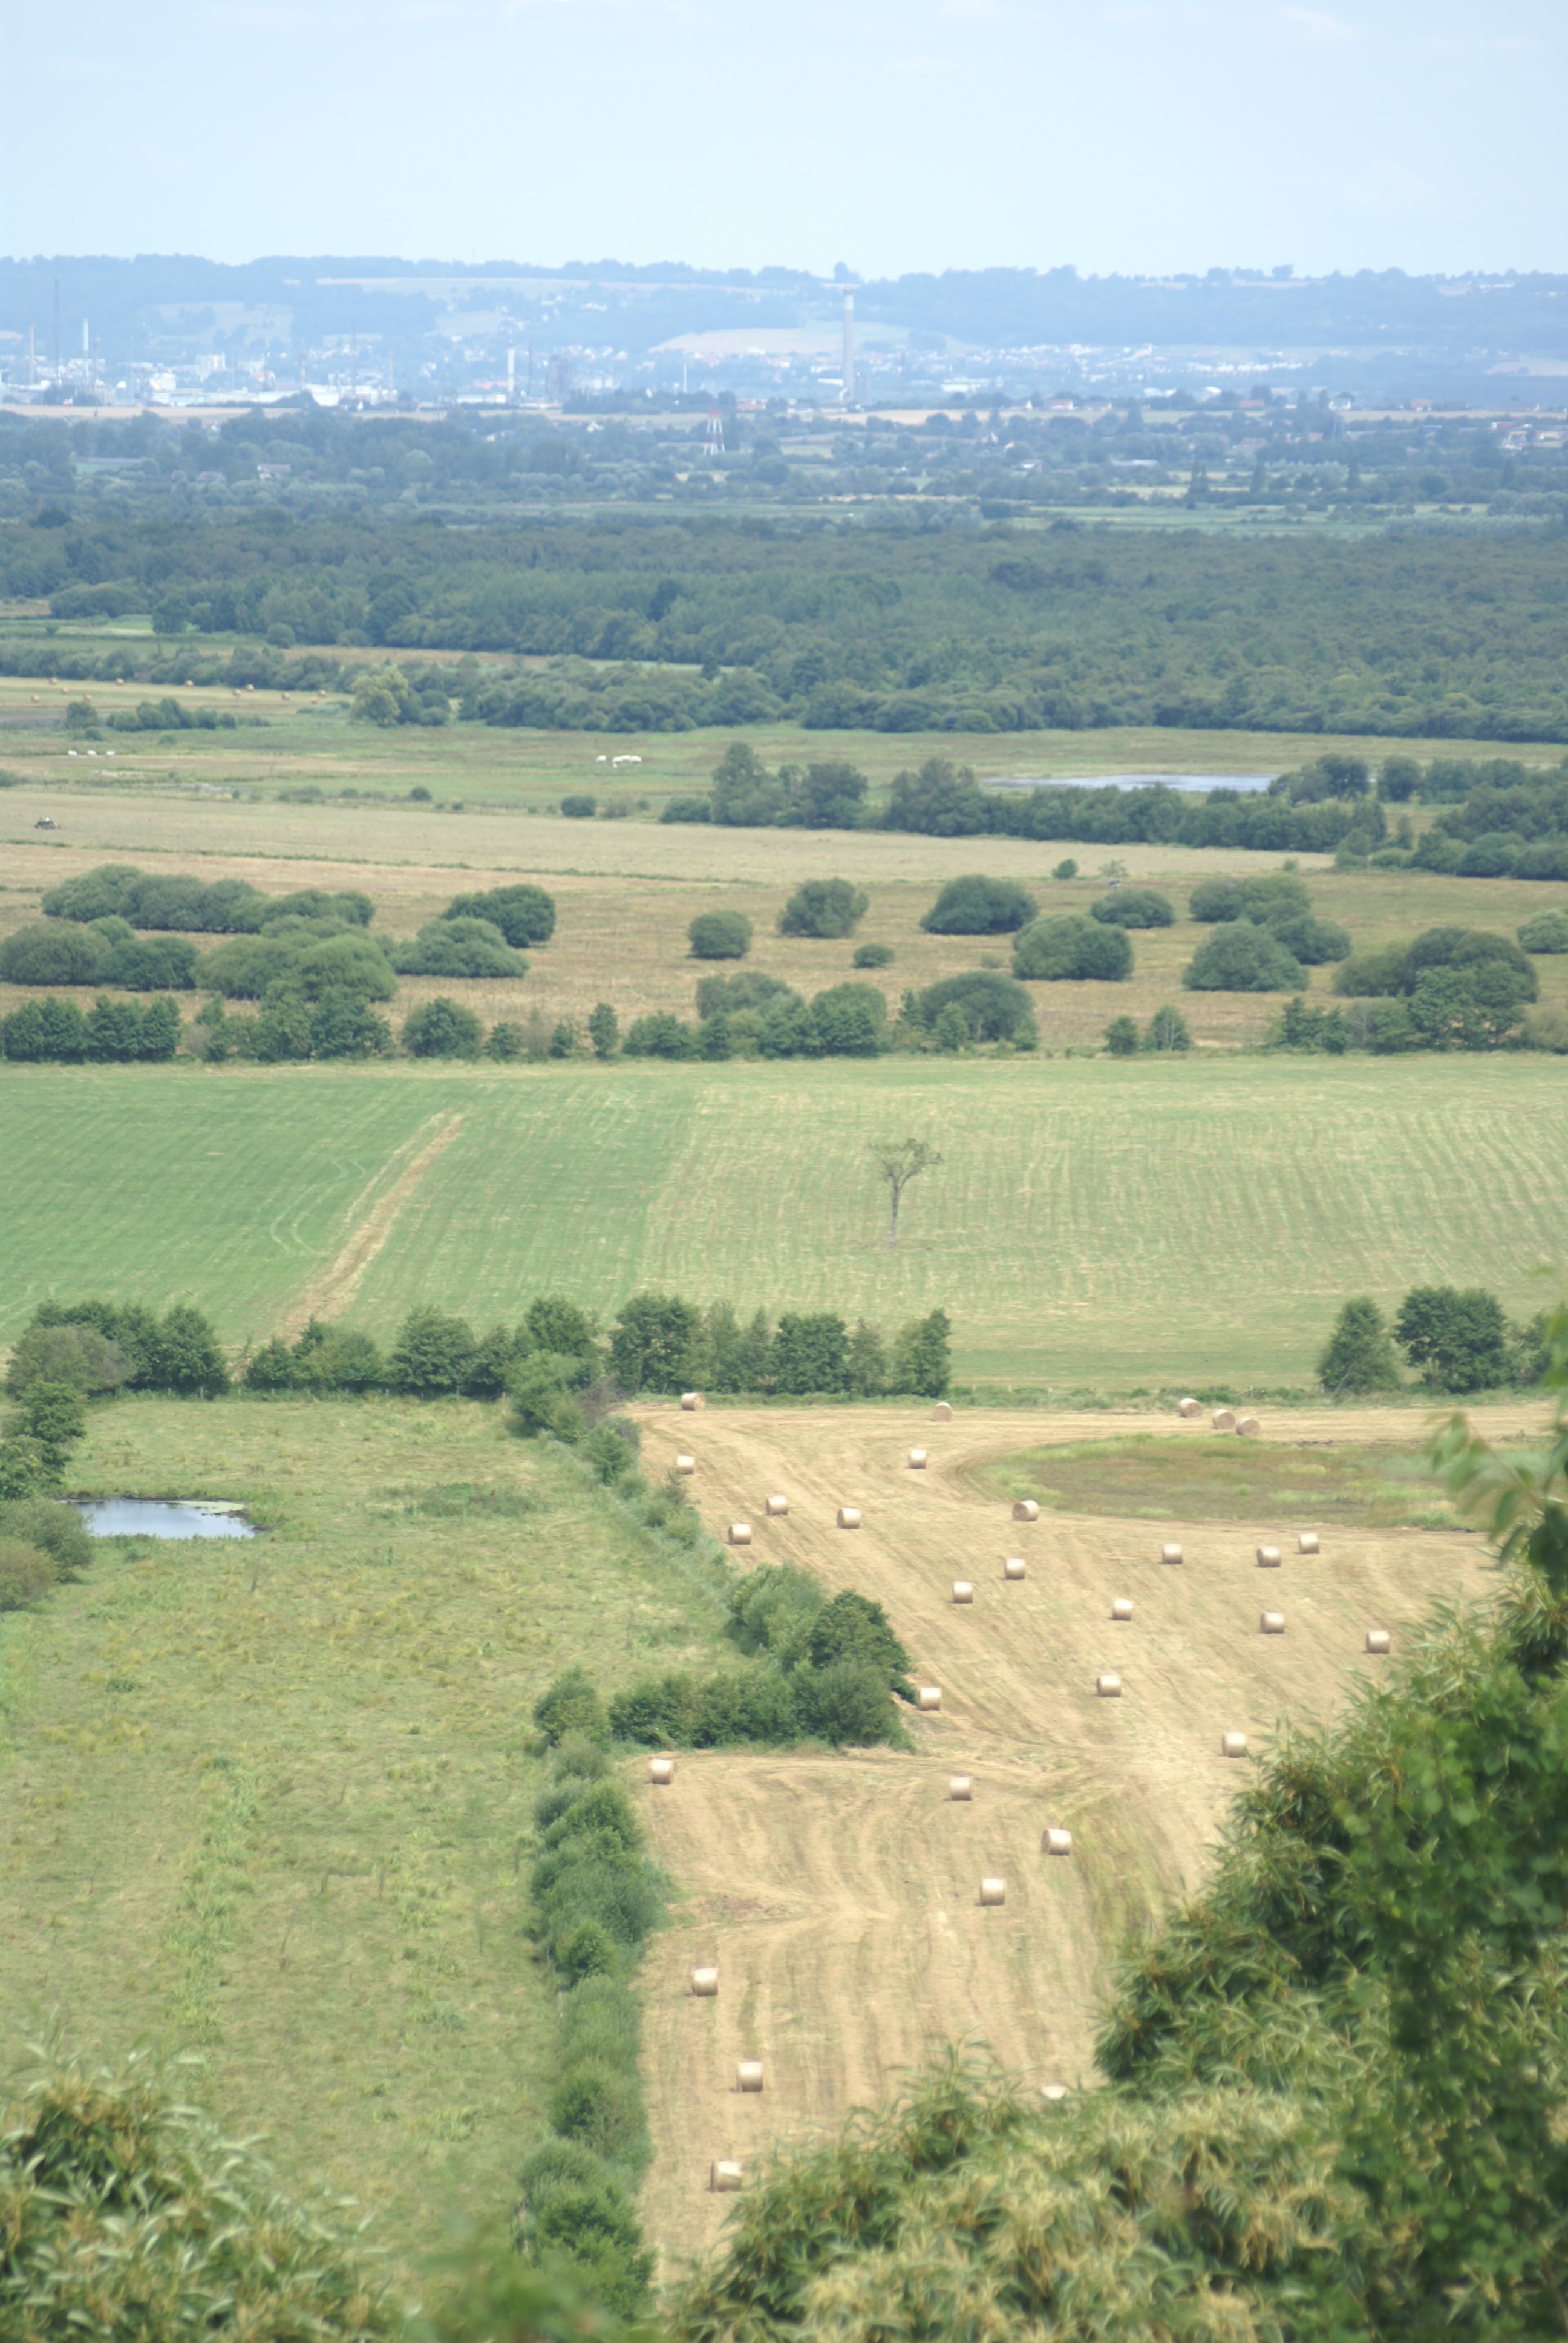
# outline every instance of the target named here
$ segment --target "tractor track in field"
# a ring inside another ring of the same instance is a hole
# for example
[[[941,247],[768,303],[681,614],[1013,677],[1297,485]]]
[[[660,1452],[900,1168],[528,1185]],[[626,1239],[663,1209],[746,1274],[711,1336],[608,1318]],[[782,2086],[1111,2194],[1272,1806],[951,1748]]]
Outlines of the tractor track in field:
[[[347,1209],[348,1236],[331,1262],[306,1285],[276,1331],[286,1339],[298,1336],[312,1317],[337,1318],[349,1308],[361,1282],[433,1165],[461,1131],[464,1114],[448,1110],[429,1117],[377,1172]],[[390,1186],[376,1192],[401,1156],[408,1158]]]
[[[645,1460],[656,1478],[683,1448],[696,1456],[693,1495],[709,1529],[748,1520],[755,1543],[733,1556],[742,1569],[790,1558],[883,1603],[920,1680],[942,1686],[941,1714],[910,1717],[916,1753],[715,1751],[681,1755],[671,1787],[653,1789],[639,1761],[633,1788],[673,1887],[670,1926],[652,1941],[644,1968],[645,2071],[654,2147],[644,2215],[668,2271],[718,2238],[729,2199],[707,2190],[709,2162],[736,2156],[754,2170],[771,2150],[835,2130],[854,2107],[883,2101],[937,2040],[973,2041],[1039,2084],[1092,2079],[1094,2036],[1112,1964],[1124,1939],[1201,1877],[1245,1767],[1221,1755],[1221,1731],[1241,1728],[1256,1751],[1283,1720],[1330,1716],[1352,1683],[1384,1664],[1363,1653],[1367,1625],[1404,1626],[1436,1596],[1484,1598],[1490,1586],[1480,1541],[1451,1532],[1333,1528],[1317,1558],[1296,1555],[1296,1522],[1181,1523],[1050,1513],[1025,1526],[971,1477],[979,1465],[1025,1447],[1169,1429],[1173,1437],[1213,1437],[1161,1418],[970,1410],[942,1426],[910,1404],[853,1409],[641,1409]],[[1390,1416],[1362,1409],[1282,1415],[1282,1441],[1388,1439]],[[690,1997],[688,1971],[710,1962],[721,1972],[717,1999]],[[742,2056],[764,2062],[763,2095],[739,2095],[734,2071]],[[1070,1861],[1040,1854],[1047,1823],[1073,1831]],[[979,1907],[981,1874],[1007,1879],[1005,1908]],[[1258,1570],[1258,1543],[1286,1546],[1281,1570]],[[1284,1636],[1259,1634],[1264,1606],[1286,1611]],[[948,1800],[949,1773],[972,1776],[970,1803]],[[1123,1697],[1098,1699],[1095,1677],[1120,1673]],[[788,1518],[769,1520],[764,1499],[775,1490],[789,1498]],[[1162,1537],[1182,1540],[1182,1566],[1160,1564]],[[839,1503],[862,1509],[859,1532],[834,1526]],[[1007,1554],[1026,1557],[1024,1583],[1003,1579]],[[1111,1622],[1115,1595],[1133,1597],[1132,1622]],[[954,1580],[974,1584],[972,1605],[952,1604]],[[930,1455],[924,1472],[907,1468],[914,1444]],[[1487,1429],[1516,1430],[1517,1405]]]

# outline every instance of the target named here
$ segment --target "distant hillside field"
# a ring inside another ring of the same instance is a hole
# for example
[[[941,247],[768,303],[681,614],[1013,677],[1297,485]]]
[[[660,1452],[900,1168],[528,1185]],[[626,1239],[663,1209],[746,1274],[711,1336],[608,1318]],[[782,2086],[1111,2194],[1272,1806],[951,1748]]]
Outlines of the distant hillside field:
[[[769,1310],[831,1308],[889,1324],[942,1305],[952,1314],[960,1377],[1051,1386],[1306,1382],[1341,1298],[1368,1291],[1391,1302],[1415,1282],[1486,1283],[1520,1314],[1541,1306],[1533,1269],[1559,1253],[1568,1101],[1557,1061],[1506,1056],[1406,1060],[879,1061],[498,1071],[367,1067],[263,1070],[6,1068],[0,1130],[0,1338],[13,1339],[41,1297],[94,1292],[198,1301],[236,1347],[316,1310],[385,1334],[415,1302],[463,1312],[479,1326],[516,1319],[531,1294],[561,1290],[608,1317],[633,1289],[654,1287]],[[935,1141],[947,1161],[910,1192],[899,1250],[885,1250],[885,1207],[865,1143],[908,1131]]]

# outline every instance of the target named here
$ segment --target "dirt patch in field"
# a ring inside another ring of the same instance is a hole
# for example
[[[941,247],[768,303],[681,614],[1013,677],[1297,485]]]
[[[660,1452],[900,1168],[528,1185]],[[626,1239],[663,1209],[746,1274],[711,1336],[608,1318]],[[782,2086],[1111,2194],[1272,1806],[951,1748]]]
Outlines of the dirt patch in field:
[[[1221,1756],[1221,1732],[1239,1727],[1261,1748],[1285,1720],[1323,1719],[1384,1664],[1363,1652],[1368,1625],[1392,1627],[1397,1645],[1435,1597],[1485,1599],[1493,1584],[1483,1547],[1470,1535],[1349,1525],[1261,1509],[1251,1518],[1168,1517],[1186,1561],[1163,1566],[1154,1525],[1060,1512],[1024,1525],[975,1476],[1021,1448],[1128,1442],[1129,1418],[967,1410],[944,1426],[910,1404],[868,1409],[642,1411],[645,1464],[656,1477],[682,1448],[697,1457],[692,1493],[709,1527],[749,1519],[756,1539],[744,1567],[792,1559],[883,1602],[921,1681],[942,1686],[941,1713],[910,1719],[918,1753],[685,1755],[668,1790],[631,1777],[679,1901],[646,1963],[646,2063],[655,2149],[647,2218],[668,2257],[702,2248],[718,2237],[726,2201],[706,2191],[710,2160],[734,2154],[749,2164],[838,2125],[851,2107],[884,2097],[933,2039],[974,2036],[1040,2083],[1091,2077],[1097,2016],[1124,1936],[1201,1879],[1246,1765]],[[1279,1438],[1343,1436],[1408,1453],[1409,1411],[1303,1412]],[[691,1999],[686,1975],[700,1960],[720,1968],[718,2000]],[[760,2098],[733,2089],[740,2057],[761,2058],[768,2080]],[[1528,1433],[1534,1410],[1488,1410],[1493,1433]],[[1072,1830],[1070,1860],[1040,1854],[1047,1824]],[[978,1906],[981,1874],[1006,1878],[1005,1907]],[[1253,1550],[1263,1541],[1287,1548],[1282,1569],[1260,1573]],[[1322,1527],[1323,1553],[1298,1558],[1295,1529]],[[1259,1634],[1261,1608],[1285,1611],[1284,1636]],[[971,1775],[971,1801],[949,1802],[949,1773]],[[1175,1443],[1181,1427],[1145,1417],[1138,1431]],[[835,1528],[840,1503],[860,1507],[860,1531]],[[1120,1674],[1122,1697],[1097,1698],[1097,1675]],[[770,1492],[789,1497],[788,1518],[766,1517]],[[1026,1580],[1004,1580],[1007,1555],[1025,1556]],[[1111,1620],[1117,1595],[1134,1599],[1131,1623]],[[972,1605],[951,1604],[958,1578],[974,1584]],[[930,1453],[924,1472],[907,1469],[911,1444]]]

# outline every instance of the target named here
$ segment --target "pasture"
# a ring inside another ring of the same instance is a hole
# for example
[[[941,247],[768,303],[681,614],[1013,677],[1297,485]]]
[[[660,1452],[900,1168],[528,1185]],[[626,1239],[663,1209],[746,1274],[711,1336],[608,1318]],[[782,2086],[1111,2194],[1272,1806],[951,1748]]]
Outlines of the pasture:
[[[877,980],[894,1011],[902,993],[980,965],[1010,966],[1010,937],[928,936],[918,926],[943,882],[964,870],[1020,880],[1048,912],[1086,911],[1118,871],[1166,891],[1179,914],[1175,926],[1134,936],[1134,972],[1126,983],[1047,983],[1032,989],[1044,1048],[1097,1047],[1111,1018],[1129,1012],[1144,1023],[1161,1003],[1178,1000],[1199,1046],[1258,1042],[1279,1005],[1277,996],[1183,992],[1180,975],[1207,931],[1185,917],[1190,890],[1202,879],[1278,868],[1276,856],[1155,846],[1105,848],[990,839],[944,840],[906,834],[713,830],[637,820],[578,822],[508,811],[456,813],[419,805],[296,804],[279,799],[155,797],[116,788],[59,799],[31,788],[0,792],[0,936],[35,918],[44,890],[101,861],[131,861],[153,870],[246,880],[266,892],[357,885],[373,898],[378,931],[407,937],[460,891],[524,875],[542,880],[558,902],[558,931],[522,979],[461,980],[456,991],[486,1021],[531,1022],[542,1046],[558,1022],[573,1023],[580,1041],[596,1001],[608,1000],[624,1023],[652,1010],[692,1016],[697,980],[714,968],[691,959],[687,930],[696,914],[722,908],[744,910],[756,929],[749,963],[810,994],[849,977],[858,943],[882,943],[895,955]],[[1509,934],[1535,910],[1568,900],[1563,886],[1452,879],[1419,871],[1335,871],[1322,857],[1302,857],[1317,911],[1346,927],[1359,950],[1443,924],[1491,927]],[[830,942],[779,937],[774,922],[789,891],[803,880],[846,876],[869,894],[870,906],[852,939]],[[1568,955],[1538,960],[1543,1002],[1568,1006]],[[454,980],[405,979],[391,1011],[395,1024]],[[1327,997],[1332,968],[1312,970],[1312,995]],[[0,984],[0,1015],[25,997],[17,987]],[[1050,874],[1067,857],[1082,875],[1063,882]],[[32,826],[45,813],[63,827],[44,838]]]
[[[409,1065],[273,1069],[6,1067],[0,1162],[7,1207],[0,1226],[0,1338],[13,1338],[40,1297],[97,1292],[199,1302],[236,1352],[318,1308],[386,1335],[416,1302],[510,1322],[539,1291],[563,1291],[607,1318],[638,1287],[773,1310],[826,1308],[893,1325],[941,1305],[950,1312],[960,1380],[1059,1393],[1221,1382],[1241,1390],[1306,1384],[1341,1299],[1368,1291],[1388,1305],[1420,1282],[1488,1284],[1521,1316],[1542,1306],[1535,1266],[1558,1255],[1568,1104],[1558,1061],[1521,1054],[1457,1058],[934,1059],[519,1069]],[[909,1131],[935,1141],[947,1160],[910,1190],[898,1250],[885,1248],[886,1206],[865,1142]]]
[[[545,1769],[528,1751],[533,1701],[589,1644],[606,1681],[707,1654],[719,1621],[711,1569],[658,1557],[567,1456],[510,1439],[496,1410],[471,1405],[144,1402],[97,1410],[72,1476],[83,1493],[210,1496],[248,1502],[272,1530],[257,1542],[104,1541],[85,1578],[56,1591],[39,1613],[0,1614],[0,2028],[8,2076],[53,2022],[85,2054],[121,2056],[138,2038],[201,2054],[203,2071],[184,2085],[237,2135],[262,2133],[289,2184],[350,2197],[376,2219],[372,2239],[407,2268],[438,2246],[449,2214],[505,2218],[556,2071],[554,1983],[521,1933],[533,1803]]]

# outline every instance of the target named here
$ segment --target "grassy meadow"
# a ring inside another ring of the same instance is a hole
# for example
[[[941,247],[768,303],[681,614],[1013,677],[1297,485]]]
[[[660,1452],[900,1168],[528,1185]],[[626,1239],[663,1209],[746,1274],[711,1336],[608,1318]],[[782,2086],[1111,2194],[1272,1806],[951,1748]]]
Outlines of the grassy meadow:
[[[330,800],[347,791],[395,802],[419,786],[445,810],[556,812],[562,792],[588,791],[624,816],[656,815],[668,797],[706,788],[734,734],[727,730],[640,734],[496,729],[477,724],[380,729],[351,721],[347,694],[317,699],[216,685],[177,689],[182,704],[263,720],[227,732],[107,733],[93,759],[62,728],[67,699],[87,696],[103,719],[165,694],[144,682],[52,685],[43,678],[0,677],[0,766],[69,797],[130,790],[275,792],[316,788]],[[847,759],[866,773],[875,791],[885,792],[897,773],[934,755],[972,766],[979,777],[1079,779],[1126,773],[1271,775],[1332,750],[1376,760],[1412,745],[1354,733],[1209,730],[1149,726],[1011,733],[818,731],[766,721],[742,729],[769,764]],[[147,649],[146,626],[60,625],[60,641],[103,655],[122,637]],[[326,649],[323,658],[377,663],[391,658],[415,675],[430,655]],[[1562,744],[1525,744],[1506,749],[1530,764],[1560,765]],[[546,660],[484,654],[484,669],[544,668]],[[642,765],[615,774],[608,760],[618,753],[640,756]],[[206,649],[229,649],[220,637]]]
[[[1392,1303],[1413,1282],[1487,1283],[1522,1314],[1541,1306],[1533,1270],[1559,1253],[1568,1098],[1559,1061],[1523,1054],[1481,1058],[923,1059],[600,1067],[7,1068],[1,1151],[7,1209],[0,1224],[0,1336],[13,1338],[43,1294],[97,1292],[199,1302],[236,1349],[318,1307],[385,1335],[417,1302],[462,1312],[480,1325],[515,1318],[538,1291],[562,1290],[607,1315],[639,1286],[774,1309],[829,1307],[892,1325],[941,1304],[952,1314],[960,1377],[1060,1389],[1222,1381],[1244,1387],[1305,1383],[1341,1298],[1364,1291]],[[885,1202],[865,1142],[909,1131],[935,1141],[947,1161],[910,1190],[898,1251],[885,1249]]]
[[[658,1555],[565,1455],[510,1439],[497,1411],[474,1404],[127,1402],[97,1411],[71,1473],[83,1493],[206,1496],[248,1502],[271,1529],[256,1542],[104,1541],[85,1578],[59,1589],[38,1613],[0,1615],[0,2035],[8,2071],[53,2022],[86,2055],[120,2056],[137,2039],[200,2053],[205,2069],[184,2086],[239,2135],[260,2132],[290,2184],[349,2196],[376,2218],[372,2237],[406,2264],[438,2246],[449,2213],[505,2217],[555,2073],[553,1982],[523,1937],[526,1844],[544,1766],[527,1751],[532,1702],[589,1641],[601,1682],[697,1656],[713,1644],[719,1609],[706,1566]]]

